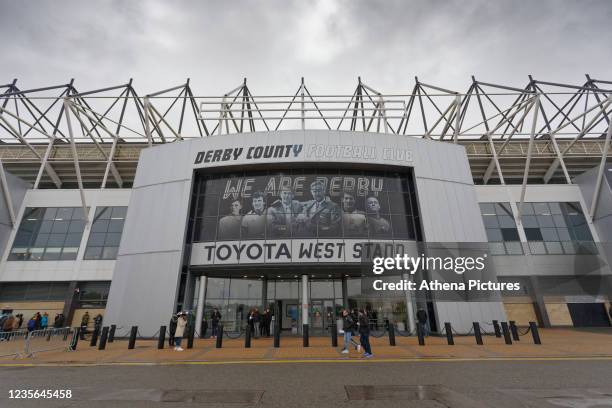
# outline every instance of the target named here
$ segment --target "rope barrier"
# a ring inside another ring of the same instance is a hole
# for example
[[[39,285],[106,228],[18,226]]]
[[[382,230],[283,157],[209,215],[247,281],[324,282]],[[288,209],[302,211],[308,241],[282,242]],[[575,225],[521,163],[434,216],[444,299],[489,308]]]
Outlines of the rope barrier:
[[[520,331],[519,329],[519,333],[522,337],[523,336],[527,334],[531,331],[531,327],[527,327],[525,331],[526,332],[520,332]]]

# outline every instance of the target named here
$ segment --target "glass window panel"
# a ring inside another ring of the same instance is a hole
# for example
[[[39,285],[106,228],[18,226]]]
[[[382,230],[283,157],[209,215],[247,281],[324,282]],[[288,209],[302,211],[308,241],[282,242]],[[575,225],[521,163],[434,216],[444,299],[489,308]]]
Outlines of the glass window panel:
[[[214,241],[216,237],[217,221],[217,217],[206,217],[202,220],[202,224],[199,236],[199,241]]]
[[[53,225],[51,232],[54,233],[64,233],[68,232],[69,224],[70,226],[70,221],[60,220],[56,220]]]
[[[112,207],[112,213],[111,218],[114,219],[125,219],[126,217],[127,211],[127,207]]]
[[[541,241],[543,240],[542,235],[540,229],[536,228],[525,228],[525,233],[528,241]]]
[[[571,237],[568,229],[566,228],[557,228],[557,232],[559,239],[559,241],[570,241],[571,239]]]
[[[34,243],[33,246],[38,247],[42,247],[46,246],[50,234],[39,234],[36,238]]]
[[[515,228],[505,228],[501,229],[501,234],[503,238],[503,241],[520,241],[518,230]]]
[[[111,207],[107,207],[103,206],[105,207],[97,207],[96,210],[95,216],[95,220],[104,219],[110,219],[112,214],[112,209]]]
[[[102,255],[102,259],[109,260],[113,260],[117,258],[118,248],[119,247],[113,246],[108,246],[103,248]]]
[[[546,254],[546,250],[545,246],[543,242],[530,242],[528,243],[530,251],[533,254]]]
[[[544,241],[560,241],[559,237],[555,228],[543,228],[539,231],[541,231],[542,237]]]
[[[547,203],[533,203],[534,211],[536,215],[551,214]]]
[[[511,228],[515,227],[515,223],[513,218],[510,216],[498,216],[498,219],[500,227],[505,228]]]
[[[43,260],[59,260],[60,258],[61,252],[61,248],[47,248],[43,256]]]
[[[511,255],[521,255],[523,254],[523,250],[522,243],[520,242],[505,242],[505,245],[507,253]]]
[[[45,208],[32,208],[30,207],[25,210],[23,218],[25,220],[42,220],[43,218]]]
[[[84,230],[85,222],[82,220],[72,220],[69,227],[68,231],[71,233],[82,233]]]
[[[78,252],[79,247],[64,247],[62,252],[61,259],[64,260],[76,260]]]
[[[30,248],[30,255],[29,259],[32,260],[38,261],[42,260],[42,257],[44,252],[44,248]]]
[[[228,298],[229,294],[229,278],[208,278],[206,288],[206,299]]]
[[[72,219],[85,219],[84,215],[83,214],[83,208],[81,207],[75,207],[72,215]]]
[[[565,254],[575,254],[576,252],[576,246],[574,242],[573,242],[566,241],[561,243]]]
[[[499,242],[503,241],[501,230],[500,230],[496,228],[487,228],[486,231],[489,243],[490,242]]]
[[[567,226],[565,218],[563,215],[555,214],[557,215],[553,215],[553,221],[555,226],[558,227],[563,228]]]
[[[538,222],[540,227],[546,228],[550,227],[554,227],[554,224],[552,216],[548,215],[539,215],[537,216]]]
[[[549,207],[552,214],[562,214],[560,203],[552,202],[547,204],[549,204]]]
[[[109,223],[109,220],[99,219],[93,223],[91,230],[93,232],[107,232]]]
[[[47,242],[47,246],[50,247],[62,247],[66,238],[66,234],[50,234]]]
[[[48,299],[50,289],[50,285],[47,283],[29,283],[25,295],[25,300],[44,300]],[[23,317],[26,318],[26,316]]]
[[[56,217],[57,212],[57,208],[45,208],[43,218],[46,220],[54,220]]]
[[[108,231],[109,232],[117,232],[121,233],[123,228],[124,223],[124,219],[112,219],[109,224]]]
[[[395,214],[406,214],[406,203],[409,203],[409,196],[404,194],[389,193],[388,198],[390,213]]]
[[[19,230],[31,232],[35,232],[40,223],[38,220],[29,220],[25,219],[27,220],[23,220],[20,226]],[[50,221],[50,225],[47,232],[50,232],[50,229],[53,221]]]
[[[24,247],[29,246],[30,242],[31,239],[33,234],[30,232],[25,232],[19,231],[16,235],[13,245],[17,247]]]
[[[563,254],[563,251],[562,246],[560,242],[545,242],[545,245],[549,254]]]
[[[574,227],[575,236],[578,241],[593,241],[592,236],[588,227],[588,225],[580,225],[582,226]]]
[[[534,209],[532,203],[523,203],[522,207],[521,208],[521,214],[528,215],[533,215],[535,214]]]
[[[333,286],[333,282],[329,281],[311,281],[311,286],[310,290],[311,295],[311,299],[326,299],[333,298],[334,296]]]
[[[479,205],[481,210],[481,214],[484,215],[492,215],[496,214],[495,209],[495,203],[480,203]]]
[[[103,247],[87,247],[85,251],[84,258],[84,259],[89,260],[93,260],[100,259],[101,257]]]
[[[497,216],[493,215],[485,215],[484,214],[483,219],[485,226],[485,228],[495,228],[499,227],[499,221]]]
[[[69,246],[74,247],[74,246],[78,247],[80,244],[82,236],[82,233],[71,233],[66,235],[66,240],[64,243],[65,246]]]
[[[489,249],[492,255],[505,255],[506,251],[503,243],[501,242],[490,242],[489,245]]]
[[[29,259],[29,252],[27,248],[13,248],[9,256],[8,260],[11,261],[24,261]]]
[[[539,225],[536,216],[530,215],[524,215],[522,218],[522,222],[524,227],[527,228],[537,228]]]
[[[106,234],[104,233],[91,233],[89,237],[88,246],[103,246],[105,242]]]
[[[495,211],[497,215],[506,215],[512,217],[513,217],[512,211],[509,203],[496,203],[495,207]]]
[[[58,208],[57,211],[55,220],[70,220],[72,217],[73,212],[73,208]]]
[[[108,233],[106,234],[105,245],[108,246],[119,246],[120,241],[121,237],[121,233]]]
[[[50,233],[52,229],[54,222],[55,221],[49,220],[45,220],[40,223],[40,227],[39,232],[42,233]]]

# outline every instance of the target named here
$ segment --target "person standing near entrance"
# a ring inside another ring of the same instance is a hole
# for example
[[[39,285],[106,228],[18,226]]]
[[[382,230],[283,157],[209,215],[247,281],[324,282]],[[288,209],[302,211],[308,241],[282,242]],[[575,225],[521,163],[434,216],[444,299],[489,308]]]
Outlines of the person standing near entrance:
[[[423,331],[423,336],[428,336],[429,334],[428,317],[426,312],[423,308],[419,308],[416,315],[417,319],[417,320]]]
[[[182,337],[183,337],[187,323],[187,312],[179,312],[177,316],[178,316],[176,329],[174,339],[175,337],[175,346],[174,351],[181,351],[185,350],[181,346]]]
[[[363,355],[365,358],[369,358],[373,357],[369,340],[370,332],[370,328],[369,321],[366,310],[362,309],[359,313],[359,330],[361,347],[365,350]]]
[[[269,337],[270,335],[270,323],[271,319],[270,315],[270,311],[269,309],[265,309],[260,319],[260,332],[262,337],[264,336]]]
[[[212,329],[212,337],[215,338],[218,336],[218,329],[219,321],[220,321],[222,317],[218,309],[214,307],[212,314],[211,313]]]
[[[177,326],[178,316],[173,314],[169,323],[168,331],[169,337],[169,346],[171,347],[175,345],[175,334]]]

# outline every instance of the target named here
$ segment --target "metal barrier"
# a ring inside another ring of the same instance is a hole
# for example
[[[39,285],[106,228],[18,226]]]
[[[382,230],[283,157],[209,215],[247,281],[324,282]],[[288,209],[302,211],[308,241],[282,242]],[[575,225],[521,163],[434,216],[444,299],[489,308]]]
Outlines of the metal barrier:
[[[13,356],[16,358],[20,357],[24,353],[25,347],[24,342],[28,334],[27,330],[19,330],[15,331],[5,332],[0,332],[0,357]]]
[[[25,339],[24,355],[28,357],[32,356],[36,353],[55,350],[68,350],[76,328],[66,327],[64,328],[51,328],[32,331]]]

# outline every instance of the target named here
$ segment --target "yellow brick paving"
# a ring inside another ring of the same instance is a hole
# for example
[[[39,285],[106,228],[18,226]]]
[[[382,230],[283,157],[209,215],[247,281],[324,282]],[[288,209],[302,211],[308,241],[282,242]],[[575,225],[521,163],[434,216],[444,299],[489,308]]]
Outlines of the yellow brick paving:
[[[323,337],[310,338],[310,347],[304,348],[300,337],[282,337],[280,348],[274,348],[272,338],[253,339],[251,349],[244,348],[244,339],[223,339],[223,348],[217,350],[214,339],[195,339],[194,348],[179,352],[167,347],[162,350],[157,350],[157,340],[137,340],[135,349],[127,350],[127,340],[118,340],[107,344],[106,350],[99,350],[95,347],[90,347],[88,341],[80,341],[77,350],[73,352],[61,351],[42,352],[23,359],[0,358],[0,366],[29,365],[153,364],[225,363],[320,362],[354,362],[364,359],[353,348],[347,356],[340,353],[340,348],[331,348],[331,339]],[[374,359],[367,361],[423,361],[525,359],[612,359],[612,330],[586,331],[575,329],[540,329],[543,345],[534,345],[530,334],[522,336],[521,340],[510,345],[504,344],[503,338],[484,336],[484,345],[477,345],[473,336],[455,336],[455,346],[447,346],[445,337],[427,337],[425,346],[419,346],[416,338],[396,337],[397,347],[389,346],[387,337],[371,338]]]

